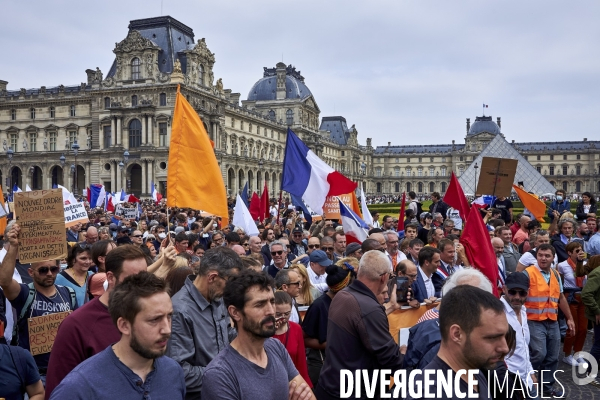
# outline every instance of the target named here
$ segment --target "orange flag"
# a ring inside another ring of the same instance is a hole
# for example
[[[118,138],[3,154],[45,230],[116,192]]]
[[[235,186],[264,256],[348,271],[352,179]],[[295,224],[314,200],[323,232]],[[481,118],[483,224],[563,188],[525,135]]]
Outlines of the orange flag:
[[[229,223],[226,191],[221,172],[210,139],[198,114],[181,93],[178,85],[172,125],[167,176],[167,207],[190,208],[207,212],[222,217],[222,226]],[[200,173],[191,175],[192,167],[200,164],[202,168]]]
[[[350,207],[361,219],[363,218],[362,213],[356,195],[355,191],[351,192],[351,202]]]
[[[533,195],[525,191],[516,185],[513,185],[513,187],[522,202],[524,207],[528,209],[536,218],[539,222],[545,222],[544,217],[546,213],[546,204],[542,201],[537,198]]]

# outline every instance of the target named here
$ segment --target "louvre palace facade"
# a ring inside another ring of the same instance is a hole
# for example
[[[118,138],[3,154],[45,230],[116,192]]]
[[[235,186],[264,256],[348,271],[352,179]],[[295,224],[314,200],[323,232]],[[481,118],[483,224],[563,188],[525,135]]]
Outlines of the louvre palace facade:
[[[397,143],[374,147],[370,138],[359,144],[358,129],[340,116],[321,117],[317,102],[300,72],[293,66],[280,63],[271,68],[265,67],[260,78],[253,86],[245,99],[214,77],[213,69],[216,59],[204,39],[196,40],[192,29],[170,16],[130,21],[128,35],[115,44],[113,65],[105,72],[98,68],[85,70],[85,82],[74,86],[61,85],[28,89],[9,88],[9,82],[0,80],[0,181],[4,188],[15,184],[22,188],[45,189],[61,184],[77,192],[94,183],[102,183],[111,191],[125,190],[138,196],[150,196],[151,181],[165,195],[171,123],[177,86],[197,111],[215,145],[215,151],[229,194],[234,194],[248,182],[251,190],[261,192],[265,179],[273,197],[279,192],[287,128],[291,128],[318,155],[330,165],[362,185],[367,194],[398,194],[405,190],[425,194],[435,191],[446,192],[451,170],[460,176],[472,165],[474,160],[496,136],[501,135],[501,120],[486,116],[476,117],[472,124],[467,118],[467,133],[463,143],[405,146]],[[600,193],[600,143],[583,138],[579,141],[549,143],[509,142],[511,146],[556,188],[565,188],[569,193],[587,191]],[[202,159],[190,166],[190,179],[202,172]]]

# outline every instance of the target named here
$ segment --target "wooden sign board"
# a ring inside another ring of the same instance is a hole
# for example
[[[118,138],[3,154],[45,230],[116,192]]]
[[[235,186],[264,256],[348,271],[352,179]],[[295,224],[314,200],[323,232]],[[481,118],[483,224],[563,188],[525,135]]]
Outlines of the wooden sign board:
[[[61,312],[37,317],[28,318],[28,327],[30,351],[33,356],[51,352],[57,333],[59,326],[70,313],[70,311]]]
[[[498,197],[510,197],[518,163],[519,160],[487,157],[483,157],[477,186],[476,195],[492,195]]]
[[[47,260],[61,259],[67,257],[67,247],[65,229],[64,203],[61,189],[53,189],[51,190],[44,190],[14,193],[14,208],[15,218],[21,229],[19,243],[19,259],[21,263],[28,263]]]
[[[345,204],[352,209],[352,198],[351,194],[344,194],[337,196],[327,196],[323,208],[323,217],[327,219],[340,220],[340,211],[338,197]]]

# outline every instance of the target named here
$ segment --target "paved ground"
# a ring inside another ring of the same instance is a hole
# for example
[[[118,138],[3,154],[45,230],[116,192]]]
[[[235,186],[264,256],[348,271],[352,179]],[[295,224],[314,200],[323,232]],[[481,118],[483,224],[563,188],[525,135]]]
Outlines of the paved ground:
[[[590,385],[585,385],[579,386],[574,383],[572,377],[572,367],[562,362],[563,354],[561,345],[561,351],[559,357],[559,364],[558,369],[563,371],[557,373],[557,378],[564,387],[565,389],[565,398],[570,400],[573,399],[583,399],[585,400],[600,399],[600,389]],[[592,345],[593,334],[589,332],[584,347],[584,351],[589,351]]]

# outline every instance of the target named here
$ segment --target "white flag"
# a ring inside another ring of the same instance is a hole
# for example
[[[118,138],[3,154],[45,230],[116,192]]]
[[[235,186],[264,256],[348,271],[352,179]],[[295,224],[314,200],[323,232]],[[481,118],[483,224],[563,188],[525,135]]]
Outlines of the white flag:
[[[238,193],[236,200],[236,204],[234,208],[233,221],[233,225],[243,228],[248,236],[258,236],[259,232],[257,227],[248,209]]]
[[[361,210],[363,217],[364,222],[369,226],[372,227],[374,222],[370,212],[368,209],[366,202],[366,198],[363,190],[361,187]]]

